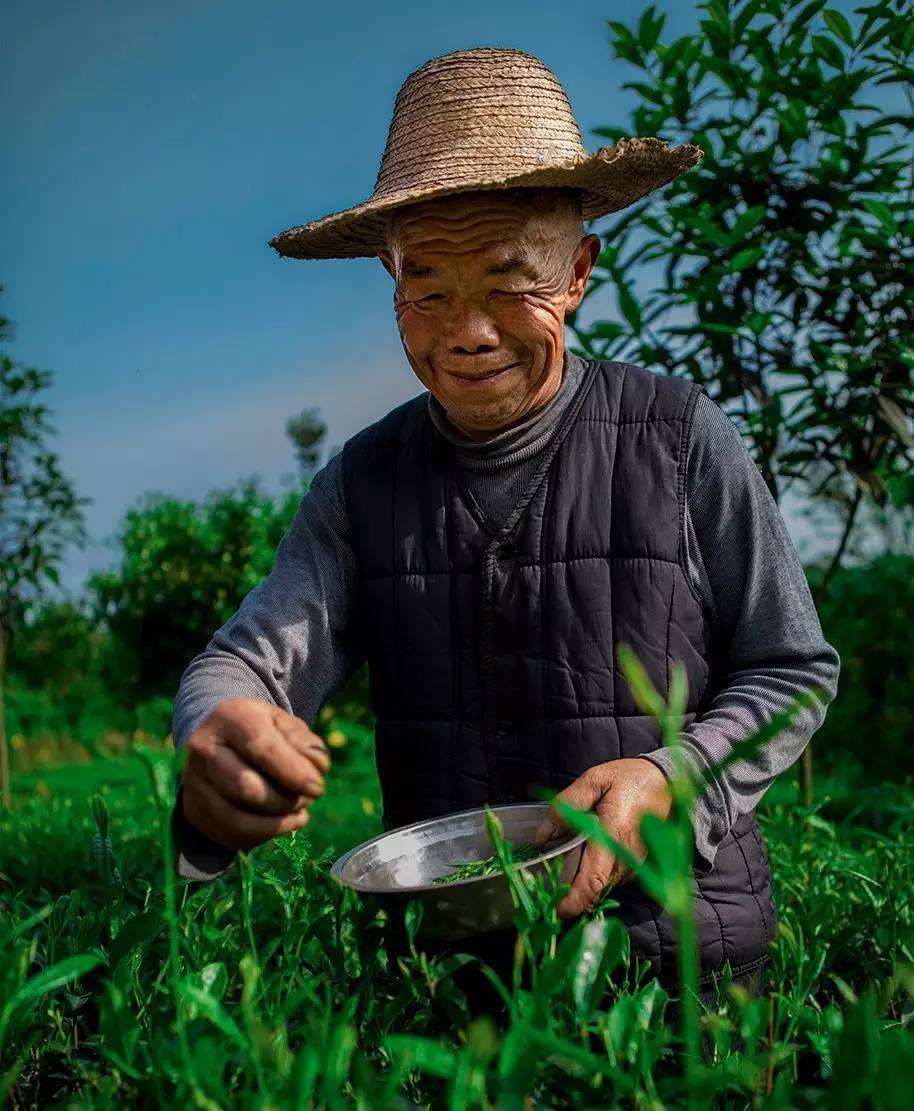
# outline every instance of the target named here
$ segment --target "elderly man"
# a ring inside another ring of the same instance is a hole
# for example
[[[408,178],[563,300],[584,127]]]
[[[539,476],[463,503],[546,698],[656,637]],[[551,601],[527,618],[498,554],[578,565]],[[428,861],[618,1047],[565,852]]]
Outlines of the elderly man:
[[[398,95],[377,186],[368,202],[278,235],[272,245],[283,255],[302,258],[378,256],[393,280],[397,320],[406,358],[425,390],[353,437],[316,476],[276,554],[275,566],[183,674],[175,706],[174,738],[189,751],[175,823],[183,875],[210,878],[229,868],[234,853],[304,826],[330,766],[327,750],[310,727],[319,710],[364,660],[369,667],[385,828],[492,802],[522,801],[551,786],[576,806],[594,808],[615,838],[637,851],[639,818],[646,812],[668,815],[670,760],[654,720],[641,712],[618,666],[617,645],[630,644],[664,696],[673,660],[685,664],[689,687],[682,742],[693,769],[703,771],[805,690],[819,695],[763,753],[735,763],[701,798],[694,815],[698,928],[704,978],[729,962],[736,976],[750,979],[762,966],[775,921],[766,853],[752,811],[775,776],[798,758],[836,692],[840,659],[823,637],[803,571],[779,512],[732,423],[699,385],[627,363],[581,359],[565,348],[565,317],[580,305],[601,244],[581,222],[625,206],[695,165],[701,149],[636,138],[587,156],[564,92],[545,65],[521,51],[481,48],[436,57],[408,77]],[[594,906],[610,884],[637,953],[665,980],[675,973],[675,935],[671,920],[609,853],[589,847],[559,913],[571,918]]]

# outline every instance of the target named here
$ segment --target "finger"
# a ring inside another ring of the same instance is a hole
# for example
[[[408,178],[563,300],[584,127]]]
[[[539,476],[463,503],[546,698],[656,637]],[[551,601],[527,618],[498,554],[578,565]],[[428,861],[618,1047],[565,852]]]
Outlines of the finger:
[[[204,834],[215,842],[231,849],[245,851],[255,847],[274,837],[302,828],[309,820],[308,809],[301,809],[290,814],[269,816],[252,814],[238,808],[231,802],[223,797],[206,781],[196,781],[184,787],[184,812],[189,821]]]
[[[270,721],[242,739],[233,734],[227,738],[228,743],[243,760],[272,778],[277,786],[318,799],[324,792],[323,777],[315,763],[301,752]]]
[[[326,774],[331,766],[331,758],[324,739],[310,729],[304,721],[277,709],[274,716],[274,723],[281,734],[303,755],[308,757],[315,765],[321,773]]]
[[[224,700],[218,704],[206,723],[217,737],[224,740],[243,742],[246,737],[252,735],[267,723],[272,721],[271,711],[275,709],[272,704],[244,698],[234,698]]]
[[[586,811],[592,810],[603,792],[595,779],[585,773],[552,799],[548,813],[538,827],[534,835],[535,844],[540,845],[569,830],[567,824],[558,811],[556,804],[560,801],[579,810]]]
[[[552,818],[548,816],[541,821],[534,834],[534,844],[539,847],[544,845],[558,836],[561,831],[556,825]]]
[[[319,771],[328,771],[330,762],[329,754],[323,739],[311,731],[305,722],[275,705],[247,699],[228,699],[219,704],[211,717],[212,733],[219,739],[227,742],[239,751],[255,736],[275,730],[288,739],[299,752],[310,757]]]
[[[639,830],[640,819],[643,813],[625,794],[610,790],[605,794],[596,808],[601,824],[620,848],[631,854],[637,859],[643,859],[645,853]],[[629,865],[617,850],[614,854],[613,881],[629,871]]]
[[[635,874],[630,867],[622,862],[617,860],[609,885],[612,888],[628,883],[635,878]]]
[[[578,870],[572,882],[571,888],[557,906],[557,913],[560,918],[576,917],[582,913],[593,908],[599,901],[612,878],[615,859],[614,855],[603,848],[588,841],[582,854]]]
[[[218,794],[239,808],[255,813],[279,815],[286,814],[302,808],[308,800],[306,796],[278,789],[267,777],[241,759],[233,749],[224,744],[214,746],[212,755],[205,768],[205,778]]]

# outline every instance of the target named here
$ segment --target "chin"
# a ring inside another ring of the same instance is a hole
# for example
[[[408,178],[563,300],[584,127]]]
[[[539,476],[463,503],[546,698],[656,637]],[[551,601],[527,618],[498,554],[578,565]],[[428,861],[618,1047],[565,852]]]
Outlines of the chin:
[[[482,414],[477,410],[470,414],[466,414],[462,423],[473,431],[483,434],[488,433],[496,433],[520,419],[517,411],[513,409],[508,412],[501,411]],[[453,414],[460,419],[459,413]]]

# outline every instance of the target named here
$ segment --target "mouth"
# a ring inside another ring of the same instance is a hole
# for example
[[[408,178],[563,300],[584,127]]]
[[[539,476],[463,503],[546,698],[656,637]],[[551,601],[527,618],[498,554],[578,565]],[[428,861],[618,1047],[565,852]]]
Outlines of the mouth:
[[[494,381],[506,374],[519,364],[515,362],[505,367],[483,374],[479,374],[473,375],[454,372],[446,372],[452,377],[465,384],[471,385]]]

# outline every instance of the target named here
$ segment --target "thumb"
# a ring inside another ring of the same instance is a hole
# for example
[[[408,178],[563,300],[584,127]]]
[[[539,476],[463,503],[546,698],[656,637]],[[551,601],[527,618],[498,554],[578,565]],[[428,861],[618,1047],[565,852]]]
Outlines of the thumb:
[[[560,801],[578,810],[589,811],[594,807],[602,792],[595,780],[585,773],[553,798],[548,812],[539,825],[534,835],[534,844],[540,846],[568,831],[568,826],[557,810],[556,803]]]
[[[541,847],[556,837],[561,832],[551,815],[547,815],[540,823],[535,832],[534,837],[534,843],[537,847]]]

